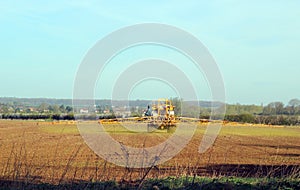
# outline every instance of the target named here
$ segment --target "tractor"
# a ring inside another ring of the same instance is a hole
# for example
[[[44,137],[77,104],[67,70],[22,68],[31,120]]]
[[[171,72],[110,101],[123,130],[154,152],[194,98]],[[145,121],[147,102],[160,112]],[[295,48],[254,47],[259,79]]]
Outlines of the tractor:
[[[155,127],[159,129],[168,129],[171,127],[175,127],[176,125],[175,115],[174,110],[175,106],[173,106],[171,101],[167,99],[159,99],[156,101],[154,101],[153,100],[151,108],[148,104],[148,108],[146,112],[144,113],[145,117],[147,117],[148,126]]]

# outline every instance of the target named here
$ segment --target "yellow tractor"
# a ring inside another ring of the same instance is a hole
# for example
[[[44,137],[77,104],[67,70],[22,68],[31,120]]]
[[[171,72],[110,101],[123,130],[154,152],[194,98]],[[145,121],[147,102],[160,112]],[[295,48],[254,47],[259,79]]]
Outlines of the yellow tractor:
[[[127,122],[140,122],[147,123],[148,129],[149,131],[153,131],[149,128],[164,129],[170,129],[170,127],[176,127],[175,108],[176,107],[172,105],[172,102],[168,99],[159,99],[157,100],[152,102],[151,106],[149,105],[148,104],[148,109],[144,112],[143,117],[137,117],[121,118],[105,119],[101,119],[100,118],[99,123],[104,123]]]
[[[148,118],[149,126],[153,126],[159,129],[168,129],[171,127],[176,127],[175,112],[174,113],[175,106],[173,106],[171,101],[167,99],[159,99],[156,101],[154,101],[152,102],[152,106],[151,110],[149,104],[146,112],[144,113],[147,118]]]

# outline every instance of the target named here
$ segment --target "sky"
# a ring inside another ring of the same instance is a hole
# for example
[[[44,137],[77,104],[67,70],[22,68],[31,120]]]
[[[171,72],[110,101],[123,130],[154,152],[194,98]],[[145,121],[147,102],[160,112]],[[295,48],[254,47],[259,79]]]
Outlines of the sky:
[[[169,1],[163,0],[141,1],[88,1],[65,1],[61,0],[53,1],[27,1],[1,0],[0,5],[0,79],[1,83],[0,92],[0,97],[23,97],[72,98],[74,82],[79,65],[89,50],[98,41],[114,31],[127,26],[143,23],[161,23],[171,25],[183,29],[198,38],[208,49],[210,53],[214,58],[222,74],[226,92],[226,103],[257,104],[279,101],[286,103],[291,99],[300,97],[300,57],[299,53],[300,47],[300,0],[269,0],[261,1],[257,0],[249,1],[232,0],[216,1],[201,1],[197,0],[185,1]],[[113,61],[123,61],[125,65],[132,60],[127,57],[134,55],[141,55],[136,60],[141,59],[141,56],[154,56],[172,61],[176,58],[178,52],[169,52],[153,46],[137,48],[134,53],[127,52],[128,56],[121,54],[112,61],[111,70],[107,70],[107,74],[99,77],[104,81],[112,82],[109,74],[124,67],[113,67]],[[203,76],[199,76],[199,82],[194,78],[198,76],[190,70],[189,76],[199,90],[200,99],[207,100],[211,98],[208,86]],[[136,98],[147,97],[155,86],[159,88],[158,81],[152,83],[148,81],[142,86],[137,86],[129,97]],[[160,90],[162,96],[174,95],[175,91],[170,88],[167,91]],[[100,98],[107,98],[109,94],[101,94],[96,90],[96,96]],[[160,85],[161,89],[166,89],[165,83]]]

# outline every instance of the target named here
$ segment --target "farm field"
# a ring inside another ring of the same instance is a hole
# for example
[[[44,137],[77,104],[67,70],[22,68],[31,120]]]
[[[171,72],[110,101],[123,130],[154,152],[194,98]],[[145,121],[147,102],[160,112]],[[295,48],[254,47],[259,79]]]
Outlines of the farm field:
[[[266,126],[258,125],[252,126],[245,124],[229,123],[223,126],[217,140],[209,150],[202,154],[198,153],[198,148],[206,127],[205,123],[199,125],[194,136],[187,146],[176,156],[163,164],[154,167],[150,169],[134,169],[119,167],[107,162],[98,156],[87,146],[79,133],[75,122],[12,121],[6,120],[0,120],[0,179],[4,180],[38,182],[56,184],[79,181],[134,181],[142,179],[163,178],[171,176],[200,176],[213,177],[224,176],[247,177],[299,177],[300,169],[300,127]],[[117,123],[104,125],[107,132],[115,139],[133,147],[147,147],[156,145],[170,137],[171,133],[164,131],[149,133],[136,133],[128,131]]]

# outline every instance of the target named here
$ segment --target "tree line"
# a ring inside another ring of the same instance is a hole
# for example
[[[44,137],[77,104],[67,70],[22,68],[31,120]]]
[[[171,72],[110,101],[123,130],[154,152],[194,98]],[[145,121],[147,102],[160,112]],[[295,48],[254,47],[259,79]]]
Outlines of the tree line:
[[[116,116],[113,114],[102,115],[100,114],[82,114],[74,115],[73,113],[65,114],[55,114],[51,113],[43,114],[21,114],[11,113],[7,113],[5,114],[0,114],[0,119],[19,120],[63,120],[76,120],[74,119],[81,120],[86,120],[105,119],[113,119],[119,117],[121,116]]]
[[[218,115],[213,118],[218,119],[222,119],[226,121],[234,122],[249,123],[255,124],[278,125],[300,125],[300,99],[291,99],[286,106],[281,102],[271,102],[265,106],[261,105],[252,105],[230,104],[222,105],[226,107],[226,111],[225,115]],[[197,118],[198,117],[201,119],[210,119],[210,114],[213,108],[218,114],[218,109],[221,110],[224,108],[216,108],[212,107],[208,108],[202,107],[198,107],[194,105],[189,105],[185,104],[182,100],[178,99],[173,99],[174,102],[176,102],[175,105],[181,105],[179,109],[175,109],[176,114],[180,116]]]
[[[300,99],[292,99],[286,105],[281,102],[272,102],[264,106],[260,105],[225,104],[222,106],[226,106],[226,113],[224,118],[220,115],[219,119],[223,119],[226,121],[274,125],[300,125]],[[27,120],[31,119],[54,120],[73,120],[75,119],[73,106],[67,105],[50,105],[46,103],[43,103],[35,107],[25,106],[19,103],[12,102],[14,103],[0,103],[0,119],[22,119]],[[182,99],[176,98],[172,98],[173,105],[175,105],[175,114],[178,116],[190,117],[204,119],[210,119],[210,114],[212,110],[217,111],[221,108],[209,107],[201,107],[185,103]],[[90,114],[76,114],[76,119],[93,119],[97,118],[104,119],[109,119],[116,118],[110,105],[97,105]],[[132,108],[132,116],[140,116],[143,110],[141,107],[137,110]],[[105,111],[109,112],[107,115]]]

